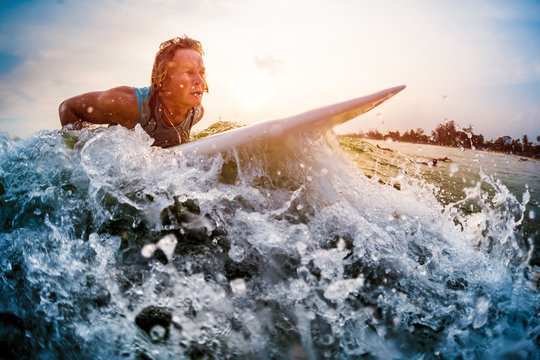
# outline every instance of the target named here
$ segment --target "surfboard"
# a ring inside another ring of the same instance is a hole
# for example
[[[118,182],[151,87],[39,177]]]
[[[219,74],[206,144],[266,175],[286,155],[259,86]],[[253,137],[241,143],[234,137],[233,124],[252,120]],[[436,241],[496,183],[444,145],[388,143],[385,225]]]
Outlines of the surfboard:
[[[209,154],[229,150],[235,147],[264,140],[282,137],[306,130],[318,130],[323,131],[353,119],[366,112],[376,107],[404,89],[406,85],[401,85],[371,94],[346,101],[326,106],[289,117],[263,121],[243,127],[231,130],[188,143],[183,144],[178,147],[183,153],[195,152],[201,154]]]

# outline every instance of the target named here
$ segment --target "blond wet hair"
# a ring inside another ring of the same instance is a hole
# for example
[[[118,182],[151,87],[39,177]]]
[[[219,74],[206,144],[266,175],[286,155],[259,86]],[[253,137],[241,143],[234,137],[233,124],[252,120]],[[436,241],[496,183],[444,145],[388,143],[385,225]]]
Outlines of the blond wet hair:
[[[177,49],[191,49],[197,51],[202,56],[205,54],[202,48],[202,44],[198,41],[191,38],[185,35],[181,37],[176,37],[161,43],[158,51],[155,57],[151,78],[151,86],[153,91],[155,92],[160,89],[167,76],[169,64]],[[204,78],[204,91],[208,93],[208,87],[206,82],[206,78]]]

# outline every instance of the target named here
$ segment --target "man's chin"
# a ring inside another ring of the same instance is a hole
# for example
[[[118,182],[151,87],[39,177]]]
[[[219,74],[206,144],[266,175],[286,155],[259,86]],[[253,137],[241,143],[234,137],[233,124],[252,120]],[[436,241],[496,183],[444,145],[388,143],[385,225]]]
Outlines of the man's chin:
[[[201,106],[202,102],[202,98],[195,100],[190,102],[191,107],[197,107]]]

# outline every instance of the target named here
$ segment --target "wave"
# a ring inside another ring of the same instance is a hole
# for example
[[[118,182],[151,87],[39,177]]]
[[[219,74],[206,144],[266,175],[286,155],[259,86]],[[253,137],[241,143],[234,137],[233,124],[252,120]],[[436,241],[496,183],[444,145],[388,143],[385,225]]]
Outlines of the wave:
[[[311,134],[254,145],[211,156],[182,153],[181,148],[166,149],[153,148],[147,135],[139,127],[134,131],[115,127],[94,131],[42,131],[25,140],[13,141],[5,133],[0,136],[1,262],[0,332],[7,334],[0,343],[14,357],[46,358],[141,359],[198,358],[351,359],[538,358],[539,329],[537,278],[528,261],[533,248],[517,229],[525,206],[488,175],[460,201],[447,204],[438,199],[436,188],[400,171],[398,188],[364,173],[342,152],[333,134]]]

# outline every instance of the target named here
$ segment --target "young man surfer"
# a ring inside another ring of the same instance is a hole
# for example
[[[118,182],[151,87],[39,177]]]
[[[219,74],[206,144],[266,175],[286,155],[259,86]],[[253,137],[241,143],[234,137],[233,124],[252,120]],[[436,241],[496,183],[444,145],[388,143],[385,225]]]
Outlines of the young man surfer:
[[[205,75],[205,69],[202,57],[203,52],[201,43],[184,35],[163,42],[155,58],[151,79],[151,86],[146,88],[137,88],[122,86],[103,91],[91,92],[69,98],[60,105],[59,114],[62,126],[74,129],[81,129],[85,123],[121,125],[131,129],[139,123],[154,140],[153,146],[169,147],[189,141],[190,130],[203,116],[204,110],[201,104],[203,92],[208,92]]]

